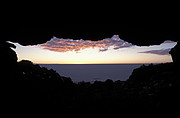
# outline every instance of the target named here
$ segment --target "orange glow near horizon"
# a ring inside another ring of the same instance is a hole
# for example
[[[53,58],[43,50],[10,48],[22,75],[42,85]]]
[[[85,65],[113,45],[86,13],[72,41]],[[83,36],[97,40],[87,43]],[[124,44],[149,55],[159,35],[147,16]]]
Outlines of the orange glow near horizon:
[[[164,49],[168,49],[168,50],[176,45],[176,42],[172,42],[168,41],[160,45],[148,46],[141,46],[141,47],[125,42],[123,45],[123,40],[120,42],[116,42],[118,41],[117,39],[113,40],[112,41],[108,39],[109,40],[102,40],[98,42],[93,41],[95,42],[89,41],[88,42],[81,40],[81,44],[78,44],[79,41],[68,40],[59,47],[58,46],[59,44],[52,45],[45,46],[48,44],[42,44],[43,46],[39,45],[29,46],[23,46],[17,43],[13,43],[17,46],[15,50],[18,56],[18,61],[25,60],[29,60],[33,62],[33,63],[42,64],[121,64],[142,63],[157,63],[172,62],[171,56],[165,53],[162,53],[162,51],[167,51]],[[72,45],[71,46],[72,42],[77,42],[76,47]],[[70,46],[63,49],[63,45],[67,46]],[[156,53],[157,51],[157,54],[153,54],[154,52]],[[103,47],[102,51],[101,47]]]

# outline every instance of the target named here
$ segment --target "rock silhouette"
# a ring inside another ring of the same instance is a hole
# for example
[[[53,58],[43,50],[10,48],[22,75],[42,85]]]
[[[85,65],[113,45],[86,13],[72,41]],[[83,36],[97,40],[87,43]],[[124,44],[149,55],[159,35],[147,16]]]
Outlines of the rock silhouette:
[[[173,61],[177,66],[178,68],[180,64],[179,59],[180,61],[180,54],[179,56],[180,52],[180,46],[179,41],[176,46],[170,50],[172,51],[168,52],[171,54]]]
[[[178,41],[179,39],[179,32],[177,31],[178,25],[168,24],[166,22],[166,25],[162,24],[149,24],[143,25],[145,24],[122,23],[116,24],[118,23],[114,24],[56,24],[56,28],[50,27],[52,28],[30,28],[26,27],[21,24],[21,26],[17,26],[14,24],[15,26],[8,29],[8,31],[4,30],[2,30],[3,32],[3,36],[2,41],[6,41],[8,40],[14,42],[18,42],[23,45],[27,45],[40,44],[44,43],[54,36],[61,38],[79,39],[88,40],[101,40],[105,38],[109,38],[113,36],[118,34],[122,39],[133,44],[138,45],[150,45],[159,44],[165,41],[166,40]]]
[[[58,116],[64,113],[70,113],[77,110],[84,111],[88,112],[93,110],[98,111],[117,112],[123,114],[128,112],[133,113],[137,113],[139,112],[151,114],[161,114],[169,113],[174,114],[178,112],[178,109],[175,108],[180,105],[179,96],[180,84],[179,75],[179,71],[174,68],[175,65],[172,63],[159,64],[155,65],[151,64],[147,66],[143,65],[139,68],[135,69],[130,77],[127,81],[113,81],[109,79],[104,82],[98,81],[93,82],[95,83],[85,82],[73,83],[71,79],[66,77],[61,76],[53,70],[45,68],[26,60],[18,61],[17,68],[19,78],[16,82],[15,85],[9,88],[10,90],[14,91],[13,98],[10,102],[14,105],[18,105],[21,112],[17,112],[17,109],[14,108],[14,112],[22,114],[33,114],[56,115]],[[12,90],[15,89],[16,91]]]
[[[63,25],[61,29],[45,28],[38,29],[34,28],[17,28],[19,27],[10,28],[6,31],[4,28],[3,33],[0,43],[0,47],[2,54],[1,58],[2,62],[1,80],[2,94],[2,104],[3,110],[1,111],[7,115],[20,116],[18,115],[27,116],[32,116],[36,115],[43,116],[51,115],[60,116],[63,114],[67,115],[74,111],[89,114],[89,111],[97,112],[104,114],[108,113],[127,114],[132,113],[159,114],[164,115],[169,114],[174,115],[174,114],[178,115],[178,110],[176,107],[180,106],[179,97],[180,84],[179,75],[179,56],[179,42],[177,44],[169,53],[172,55],[173,63],[155,65],[143,66],[137,69],[135,69],[130,77],[127,81],[116,81],[108,80],[104,82],[98,81],[91,83],[87,82],[73,83],[70,78],[63,77],[55,72],[54,70],[49,70],[38,65],[34,65],[32,62],[25,60],[17,63],[17,54],[10,48],[15,48],[15,46],[5,41],[11,41],[18,42],[21,44],[26,45],[42,43],[48,41],[53,36],[68,38],[78,38],[99,40],[108,37],[110,37],[115,34],[121,34],[120,37],[126,41],[130,42],[137,45],[146,45],[159,44],[166,40],[179,41],[179,36],[175,28],[163,27],[155,29],[154,26],[143,28],[128,28],[119,24],[114,29],[114,24],[108,25],[103,24],[98,26],[90,24],[85,26],[82,24],[78,26],[81,30],[77,30],[76,25],[70,25],[67,27]]]

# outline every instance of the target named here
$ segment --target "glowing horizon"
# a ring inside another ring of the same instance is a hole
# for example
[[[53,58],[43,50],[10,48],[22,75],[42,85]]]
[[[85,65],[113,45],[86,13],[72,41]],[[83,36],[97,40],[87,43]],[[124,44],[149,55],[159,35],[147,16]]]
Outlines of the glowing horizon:
[[[142,63],[159,63],[172,62],[171,56],[168,54],[169,50],[175,46],[176,42],[169,41],[165,41],[165,42],[159,45],[145,46],[137,46],[125,41],[121,39],[120,39],[118,35],[114,35],[112,38],[108,38],[101,40],[98,41],[84,40],[83,39],[79,40],[68,39],[58,38],[54,37],[45,43],[32,46],[23,46],[17,43],[12,43],[16,45],[16,49],[14,49],[16,52],[18,56],[18,61],[25,60],[29,60],[33,62],[33,63],[42,64],[121,64]]]

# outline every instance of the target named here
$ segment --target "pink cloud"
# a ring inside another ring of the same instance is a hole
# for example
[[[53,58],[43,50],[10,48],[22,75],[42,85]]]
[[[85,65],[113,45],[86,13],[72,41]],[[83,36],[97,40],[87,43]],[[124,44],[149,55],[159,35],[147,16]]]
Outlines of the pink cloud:
[[[51,40],[45,43],[40,45],[42,47],[45,49],[46,49],[57,52],[61,52],[74,51],[78,51],[89,48],[98,48],[100,52],[102,52],[107,51],[109,47],[114,46],[114,48],[115,50],[126,47],[130,47],[133,46],[132,44],[125,41],[121,39],[120,39],[118,35],[115,35],[111,38],[107,38],[102,40],[96,41],[87,40],[79,39],[81,40],[66,39],[53,37]]]

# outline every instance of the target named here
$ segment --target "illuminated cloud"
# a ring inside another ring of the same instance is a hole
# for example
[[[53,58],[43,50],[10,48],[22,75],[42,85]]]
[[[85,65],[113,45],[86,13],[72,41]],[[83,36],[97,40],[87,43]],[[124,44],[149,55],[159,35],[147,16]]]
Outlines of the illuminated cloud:
[[[102,40],[96,41],[87,40],[79,39],[81,40],[66,39],[53,37],[51,40],[45,43],[40,45],[42,47],[45,49],[52,50],[50,51],[60,52],[75,51],[77,52],[84,49],[91,48],[98,48],[100,52],[102,52],[107,51],[109,47],[113,47],[114,50],[120,49],[121,48],[134,46],[132,44],[125,41],[121,39],[120,39],[118,35],[115,35],[111,38],[107,38]]]
[[[170,48],[166,49],[162,49],[158,50],[153,50],[141,52],[138,53],[146,53],[151,54],[164,55],[169,55],[169,51],[172,49]]]

